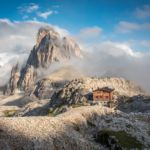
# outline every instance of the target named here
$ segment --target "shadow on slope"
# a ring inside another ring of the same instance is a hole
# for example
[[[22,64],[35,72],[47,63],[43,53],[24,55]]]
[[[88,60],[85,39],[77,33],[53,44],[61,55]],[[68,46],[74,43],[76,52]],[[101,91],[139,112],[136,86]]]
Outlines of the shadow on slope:
[[[150,97],[148,96],[136,95],[138,96],[128,97],[122,96],[118,99],[118,103],[116,109],[124,112],[127,113],[133,112],[138,113],[138,112],[145,113],[150,112]]]
[[[149,137],[147,132],[147,126],[143,127],[144,124],[136,122],[137,123],[133,122],[133,117],[117,112],[115,112],[111,109],[105,108],[101,108],[97,106],[92,106],[88,107],[77,108],[69,112],[59,115],[56,117],[29,117],[7,118],[0,118],[0,134],[1,150],[13,149],[21,150],[22,149],[42,149],[59,150],[57,149],[66,150],[98,150],[107,149],[102,146],[111,147],[114,143],[108,144],[111,135],[105,138],[106,143],[103,143],[97,140],[99,131],[108,130],[112,133],[112,132],[118,135],[118,131],[122,131],[124,136],[125,133],[129,138],[128,140],[134,141],[137,144],[135,145],[129,142],[128,145],[128,149],[135,148],[139,149],[143,149],[143,146],[148,147],[149,142]],[[122,146],[117,139],[117,135],[115,138],[116,144]]]
[[[38,99],[34,97],[28,96],[24,96],[20,98],[10,102],[8,102],[4,105],[11,106],[15,106],[22,107],[31,102],[37,101]]]

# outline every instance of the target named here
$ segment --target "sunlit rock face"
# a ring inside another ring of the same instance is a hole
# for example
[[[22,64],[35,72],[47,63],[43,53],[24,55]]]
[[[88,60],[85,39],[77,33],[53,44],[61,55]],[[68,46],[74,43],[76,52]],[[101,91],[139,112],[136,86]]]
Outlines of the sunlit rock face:
[[[10,78],[9,82],[4,92],[6,95],[6,93],[10,94],[14,94],[18,86],[18,82],[20,77],[20,71],[17,63],[16,65],[12,67]]]
[[[37,35],[37,40],[36,44],[31,52],[27,62],[28,65],[31,65],[35,67],[36,68],[41,67],[45,68],[49,66],[52,62],[59,61],[68,60],[66,59],[71,59],[71,57],[81,57],[81,51],[78,45],[72,38],[68,37],[61,37],[58,32],[57,32],[53,29],[49,27],[45,28],[40,28]]]
[[[36,69],[35,71],[34,67],[29,65],[30,66],[26,66],[28,67],[26,68],[24,73],[23,74],[23,75],[20,79],[20,83],[22,88],[25,90],[27,90],[27,88],[32,88],[33,87],[36,80],[37,74]]]

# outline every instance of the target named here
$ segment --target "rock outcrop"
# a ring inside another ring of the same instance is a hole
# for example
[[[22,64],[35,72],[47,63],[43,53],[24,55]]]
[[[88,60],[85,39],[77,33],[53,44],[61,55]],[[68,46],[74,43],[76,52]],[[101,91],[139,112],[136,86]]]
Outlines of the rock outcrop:
[[[48,79],[43,79],[37,82],[35,88],[32,93],[37,97],[40,99],[50,99],[54,93],[58,91],[62,88],[63,88],[63,87],[67,81],[55,81]]]
[[[48,98],[50,99],[54,93],[55,93],[63,88],[65,84],[66,84],[70,81],[78,77],[79,78],[84,77],[84,76],[81,72],[76,69],[73,68],[73,66],[65,66],[67,67],[62,67],[58,69],[53,72],[48,76],[47,76],[43,79],[39,80],[36,84],[36,87],[32,93],[37,97],[41,99],[48,99]]]
[[[142,112],[140,113],[150,112],[150,96],[139,95],[137,96],[129,97],[125,97],[121,96],[118,101],[118,103],[116,109],[120,110],[120,111],[128,113],[133,112]]]
[[[14,115],[12,115],[16,117],[21,116],[21,117],[28,116],[46,116],[49,112],[49,100],[37,100],[33,102],[30,102],[20,109],[21,110],[16,111]]]
[[[20,72],[19,68],[18,63],[16,65],[12,67],[10,78],[8,85],[7,85],[5,90],[4,93],[5,94],[14,94],[18,87],[18,83],[20,76]]]
[[[119,95],[124,95],[130,97],[134,96],[135,95],[143,94],[143,93],[142,89],[130,81],[120,78],[110,77],[112,78],[87,78],[75,79],[66,84],[63,88],[54,95],[53,95],[51,103],[52,106],[57,106],[64,105],[69,104],[67,105],[81,103],[86,100],[84,99],[86,98],[90,99],[90,98],[92,91],[98,89],[96,88],[109,87],[114,89],[114,99],[117,99]]]
[[[37,78],[37,74],[36,69],[31,65],[27,65],[29,66],[25,66],[27,67],[23,69],[21,73],[22,73],[19,81],[19,87],[24,90],[25,90],[25,91],[33,88],[35,84]]]

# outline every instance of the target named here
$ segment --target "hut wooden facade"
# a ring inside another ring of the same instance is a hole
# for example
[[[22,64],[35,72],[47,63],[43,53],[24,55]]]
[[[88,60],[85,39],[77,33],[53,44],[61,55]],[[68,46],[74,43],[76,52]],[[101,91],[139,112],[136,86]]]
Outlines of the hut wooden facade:
[[[102,87],[104,88],[100,88],[98,89],[93,91],[93,100],[96,101],[111,101],[113,98],[113,91],[115,90],[108,87]]]

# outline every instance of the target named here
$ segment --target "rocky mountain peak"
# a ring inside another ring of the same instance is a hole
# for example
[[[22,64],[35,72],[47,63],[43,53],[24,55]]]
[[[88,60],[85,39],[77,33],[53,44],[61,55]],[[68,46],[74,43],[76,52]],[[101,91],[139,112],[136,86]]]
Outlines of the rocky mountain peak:
[[[36,46],[37,48],[40,43],[41,43],[42,39],[46,36],[48,36],[53,39],[55,38],[59,38],[59,33],[57,32],[52,28],[48,26],[44,27],[41,27],[38,32],[37,35],[37,41]]]
[[[70,50],[70,52],[71,54],[73,50],[75,50],[74,53],[74,55],[78,57],[82,57],[81,52],[81,50],[79,46],[72,37],[64,37],[63,40],[63,47],[64,47],[69,50]]]
[[[66,60],[71,59],[71,57],[81,57],[81,50],[78,45],[72,38],[68,37],[61,37],[58,32],[56,32],[53,28],[49,27],[45,27],[47,28],[40,28],[37,35],[37,42],[30,54],[29,58],[28,59],[27,64],[30,65],[34,66],[36,68],[40,67],[45,68],[49,67],[51,64],[52,63],[57,61],[58,62]]]
[[[52,28],[52,27],[47,26],[45,27],[41,27],[38,32],[37,35],[37,40],[35,45],[31,51],[26,63],[25,67],[22,68],[20,72],[18,71],[17,66],[12,68],[11,79],[14,84],[15,81],[15,83],[20,86],[18,87],[24,90],[28,89],[29,87],[33,87],[37,79],[37,69],[39,68],[43,68],[47,69],[53,62],[61,62],[69,60],[73,57],[79,58],[80,57],[81,59],[81,50],[77,43],[72,38],[68,37],[61,37],[59,33]],[[16,73],[20,74],[19,75],[16,80],[15,78],[14,80],[14,73],[16,78]]]

